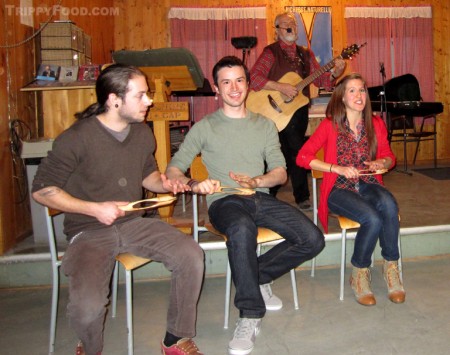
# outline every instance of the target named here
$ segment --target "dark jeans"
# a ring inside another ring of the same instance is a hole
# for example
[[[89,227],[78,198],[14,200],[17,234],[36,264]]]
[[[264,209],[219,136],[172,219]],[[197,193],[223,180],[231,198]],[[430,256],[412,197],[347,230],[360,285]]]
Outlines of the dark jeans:
[[[399,259],[398,239],[399,233],[398,205],[393,195],[383,186],[376,184],[371,184],[360,181],[359,193],[347,190],[335,188],[331,191],[328,200],[329,210],[333,213],[344,216],[358,222],[360,226],[356,235],[353,255],[351,261],[352,265],[359,268],[365,268],[371,266],[371,257],[379,239],[383,258],[388,261],[395,261]]]
[[[116,255],[125,252],[129,252],[135,255],[163,263],[167,269],[172,272],[167,319],[167,331],[177,336],[190,338],[194,336],[197,311],[197,304],[203,279],[204,267],[204,256],[203,251],[197,243],[190,237],[158,219],[148,218],[136,218],[131,221],[97,230],[81,232],[72,239],[63,258],[62,267],[65,273],[69,278],[69,302],[67,310],[71,325],[82,342],[87,355],[96,354],[102,351],[103,343],[103,330],[107,305],[109,304],[110,283]],[[151,307],[151,298],[148,305]]]
[[[300,149],[303,145],[305,140],[305,135],[308,124],[308,108],[305,106],[296,111],[287,126],[279,133],[279,137],[282,151],[286,161],[288,174],[290,178],[293,190],[293,194],[296,203],[302,202],[309,199],[310,195],[308,185],[307,172],[309,171],[296,165],[296,158]],[[280,186],[276,186],[270,190],[271,194],[275,197]]]
[[[232,274],[232,278],[236,288],[235,305],[240,310],[240,317],[255,318],[262,318],[266,310],[259,286],[271,282],[306,261],[318,255],[325,246],[324,237],[321,231],[315,226],[311,220],[296,208],[265,193],[258,192],[254,195],[248,196],[231,195],[216,201],[209,207],[209,217],[211,222],[216,229],[227,236],[228,255]],[[262,255],[258,257],[256,252],[257,246],[256,240],[258,227],[264,227],[274,231],[282,236],[285,240],[279,243]]]

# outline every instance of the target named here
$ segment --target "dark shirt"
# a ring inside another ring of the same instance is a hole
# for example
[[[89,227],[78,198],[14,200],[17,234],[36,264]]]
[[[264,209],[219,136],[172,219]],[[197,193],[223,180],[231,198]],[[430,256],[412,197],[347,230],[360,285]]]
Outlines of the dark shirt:
[[[91,117],[78,121],[56,138],[47,158],[43,159],[39,167],[32,185],[32,193],[45,187],[52,186],[58,187],[75,197],[83,200],[99,202],[110,201],[133,201],[142,199],[143,193],[142,180],[157,169],[156,162],[153,155],[155,148],[155,141],[152,131],[145,123],[134,123],[130,125],[130,132],[123,142],[116,139],[101,123],[96,117]],[[96,218],[81,214],[65,213],[64,232],[70,237],[85,229],[96,229],[104,227]],[[141,213],[129,213],[124,217],[117,219],[115,223],[119,223],[141,215]]]

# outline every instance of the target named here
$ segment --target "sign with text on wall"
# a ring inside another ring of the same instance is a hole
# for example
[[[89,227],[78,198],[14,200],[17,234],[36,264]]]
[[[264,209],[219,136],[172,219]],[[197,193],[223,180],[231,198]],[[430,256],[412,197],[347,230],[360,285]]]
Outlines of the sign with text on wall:
[[[294,13],[297,20],[298,28],[298,35],[297,44],[311,49],[314,53],[319,64],[322,66],[332,60],[332,42],[331,19],[331,6],[286,6],[284,11]]]
[[[150,108],[149,119],[153,121],[168,121],[189,120],[189,109],[188,102],[154,102]]]

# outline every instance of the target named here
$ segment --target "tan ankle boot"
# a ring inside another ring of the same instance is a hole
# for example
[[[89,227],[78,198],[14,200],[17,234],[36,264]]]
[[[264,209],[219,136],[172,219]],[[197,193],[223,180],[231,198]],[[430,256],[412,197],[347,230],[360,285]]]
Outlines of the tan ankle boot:
[[[403,303],[405,300],[405,296],[406,294],[404,290],[402,282],[400,278],[400,273],[398,267],[398,261],[388,261],[384,260],[383,269],[383,275],[387,285],[388,289],[388,296],[390,300],[395,303]]]
[[[357,302],[363,305],[367,306],[376,305],[376,300],[374,296],[370,287],[371,277],[370,270],[367,268],[361,268],[353,267],[352,274],[350,278],[350,284],[354,292]]]

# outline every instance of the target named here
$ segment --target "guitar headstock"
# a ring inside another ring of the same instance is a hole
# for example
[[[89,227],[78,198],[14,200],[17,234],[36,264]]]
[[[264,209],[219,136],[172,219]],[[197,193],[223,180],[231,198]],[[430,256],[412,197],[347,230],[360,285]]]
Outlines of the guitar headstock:
[[[364,43],[360,45],[354,44],[343,49],[341,53],[341,57],[344,59],[352,59],[353,56],[358,53],[360,48],[361,48],[367,44],[367,42]]]

